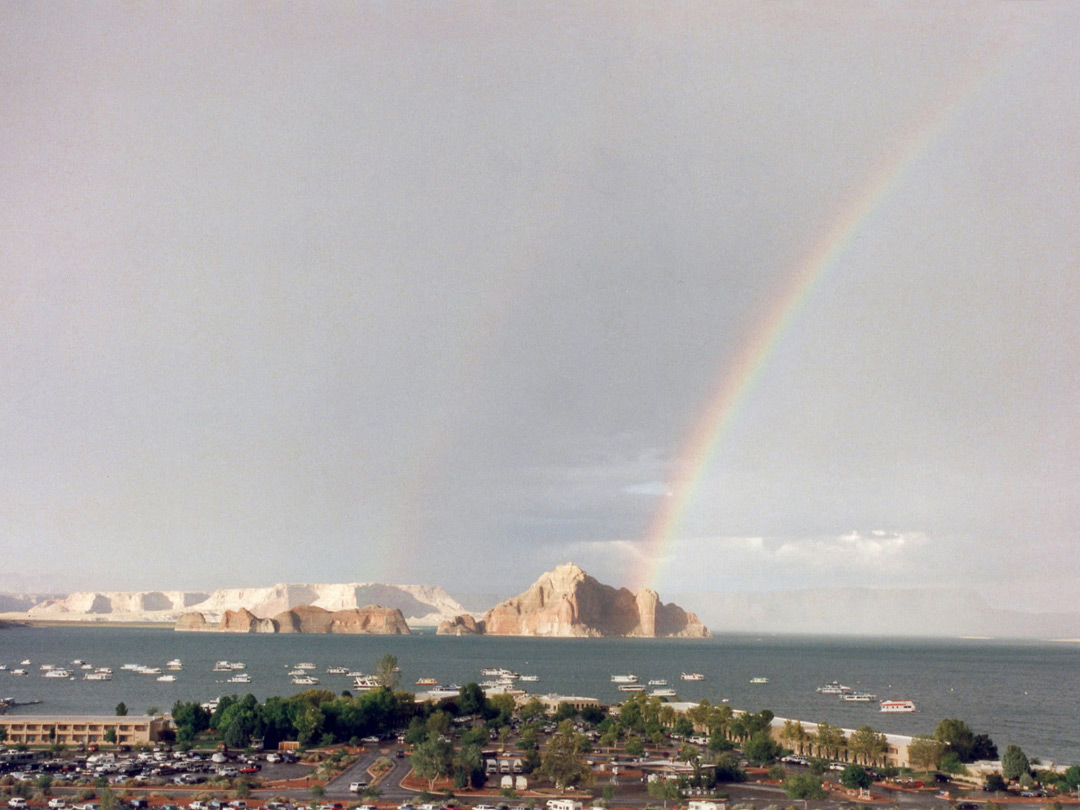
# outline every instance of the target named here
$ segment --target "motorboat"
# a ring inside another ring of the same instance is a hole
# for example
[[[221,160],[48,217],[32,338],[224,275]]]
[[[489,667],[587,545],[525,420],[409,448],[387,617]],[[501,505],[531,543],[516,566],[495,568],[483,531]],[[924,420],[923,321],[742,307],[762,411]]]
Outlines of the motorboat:
[[[159,682],[175,682],[177,679],[175,675],[169,674],[162,674],[155,679]]]
[[[750,679],[751,684],[759,685],[768,684],[770,680],[766,677],[757,676]]]
[[[841,700],[847,702],[867,702],[867,703],[875,701],[878,697],[874,694],[866,693],[856,693],[852,693],[842,694],[840,697]]]
[[[644,685],[631,683],[623,683],[617,686],[618,691],[625,692],[643,692],[646,688]]]
[[[671,688],[655,688],[649,692],[649,697],[668,697],[666,698],[676,697],[676,690]]]
[[[705,676],[701,673],[697,672],[692,672],[688,673],[684,672],[680,675],[681,680],[686,681],[701,681],[705,680]]]
[[[232,675],[226,682],[231,683],[252,683],[252,678],[247,672],[240,672]]]
[[[665,679],[652,679],[648,681],[648,685],[652,687],[665,687],[668,685],[668,681]]]
[[[611,682],[618,684],[636,684],[639,678],[633,674],[623,674],[621,675],[617,674],[611,676]]]

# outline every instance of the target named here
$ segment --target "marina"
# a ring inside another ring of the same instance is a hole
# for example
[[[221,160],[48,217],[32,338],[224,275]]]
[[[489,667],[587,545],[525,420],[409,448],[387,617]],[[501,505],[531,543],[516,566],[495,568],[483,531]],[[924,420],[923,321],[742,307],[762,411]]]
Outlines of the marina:
[[[678,696],[656,695],[663,700],[727,702],[734,710],[771,710],[778,716],[855,728],[864,725],[896,734],[932,733],[941,718],[958,717],[1000,745],[1017,744],[1030,754],[1063,761],[1080,761],[1080,745],[1072,725],[1080,696],[1080,644],[959,639],[917,640],[729,635],[706,640],[654,639],[559,639],[499,637],[446,637],[418,631],[411,636],[180,634],[165,628],[29,627],[5,629],[0,693],[21,703],[40,699],[40,705],[10,707],[9,712],[53,714],[112,713],[115,705],[171,707],[176,700],[204,702],[221,695],[253,693],[259,700],[313,688],[359,693],[378,686],[371,674],[383,654],[395,655],[401,670],[399,688],[420,692],[416,680],[428,677],[448,686],[483,681],[480,669],[534,674],[539,682],[509,679],[529,694],[582,695],[615,705],[634,693],[620,692],[611,675],[634,675],[650,692],[665,688],[651,681],[678,683]],[[78,657],[94,665],[75,679],[17,676],[22,661],[63,662]],[[880,703],[840,700],[839,694],[877,694],[880,698],[911,700],[918,708],[913,712],[880,712]],[[139,666],[159,667],[174,659],[184,662],[173,683],[139,675]],[[244,662],[252,683],[224,683],[238,671],[214,672],[217,661]],[[323,684],[291,683],[297,661],[317,666]],[[749,683],[763,672],[770,674],[767,688]],[[834,683],[847,687],[831,695],[818,689]],[[110,669],[111,679],[87,679],[88,675]],[[320,674],[330,667],[345,667],[346,673]],[[700,674],[703,680],[682,680],[681,674]]]

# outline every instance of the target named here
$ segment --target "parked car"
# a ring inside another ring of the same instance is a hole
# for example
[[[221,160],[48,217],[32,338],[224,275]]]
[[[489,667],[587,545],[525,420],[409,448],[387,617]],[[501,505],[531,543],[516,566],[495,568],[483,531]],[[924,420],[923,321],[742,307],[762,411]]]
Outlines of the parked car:
[[[28,806],[25,798],[19,797],[11,797],[7,803],[9,808],[13,810],[25,810]]]
[[[349,790],[354,793],[359,792],[368,787],[368,782],[361,780],[350,783]]]
[[[49,799],[47,806],[51,810],[63,810],[66,806],[66,800],[60,797],[54,797]]]

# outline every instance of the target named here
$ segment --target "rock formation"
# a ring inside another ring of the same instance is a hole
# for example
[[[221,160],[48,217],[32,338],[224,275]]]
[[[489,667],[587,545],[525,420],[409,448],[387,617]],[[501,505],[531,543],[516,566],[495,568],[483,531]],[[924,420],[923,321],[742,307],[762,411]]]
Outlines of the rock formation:
[[[201,612],[184,613],[178,619],[174,629],[183,632],[286,633],[384,634],[409,634],[410,630],[400,610],[370,605],[363,608],[354,608],[336,611],[329,611],[316,606],[299,606],[280,613],[272,618],[260,618],[247,609],[225,612],[217,625],[209,623]]]
[[[482,632],[476,620],[472,615],[464,614],[442,622],[438,625],[437,632],[438,635],[476,635]]]
[[[673,604],[662,604],[654,591],[646,588],[636,594],[625,588],[617,589],[600,583],[574,564],[565,564],[543,575],[525,592],[490,609],[481,621],[475,623],[476,632],[494,635],[582,637],[601,637],[606,636],[707,638],[710,634],[694,615]],[[466,634],[471,617],[460,616],[440,626],[439,633]]]
[[[10,610],[25,611],[25,618],[41,620],[88,621],[141,621],[176,623],[183,613],[191,611],[200,612],[207,623],[216,624],[230,611],[246,610],[259,617],[270,617],[303,606],[314,606],[330,611],[360,609],[373,604],[399,609],[407,621],[419,625],[434,625],[465,611],[463,607],[439,586],[409,585],[390,585],[375,583],[349,583],[345,584],[280,584],[268,587],[225,589],[207,592],[172,591],[117,592],[80,592],[61,597],[40,598],[30,604],[15,604]]]

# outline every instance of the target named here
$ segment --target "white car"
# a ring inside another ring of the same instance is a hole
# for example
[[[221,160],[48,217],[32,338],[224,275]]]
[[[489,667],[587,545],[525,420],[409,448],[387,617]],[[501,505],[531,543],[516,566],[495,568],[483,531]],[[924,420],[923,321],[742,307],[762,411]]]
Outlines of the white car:
[[[349,788],[350,792],[354,792],[355,793],[360,792],[365,789],[369,784],[365,781],[355,781],[350,784]]]
[[[276,753],[269,753],[266,757],[267,763],[279,763],[283,760],[280,755]]]
[[[19,797],[11,797],[7,803],[9,808],[13,810],[25,810],[28,806],[25,798]]]
[[[66,801],[62,798],[58,797],[54,797],[49,799],[47,806],[51,810],[63,810],[66,806]]]

